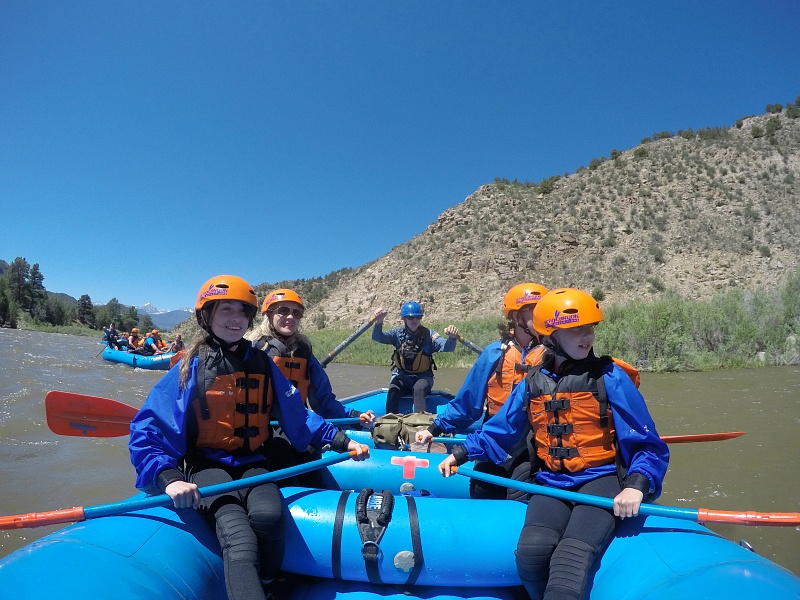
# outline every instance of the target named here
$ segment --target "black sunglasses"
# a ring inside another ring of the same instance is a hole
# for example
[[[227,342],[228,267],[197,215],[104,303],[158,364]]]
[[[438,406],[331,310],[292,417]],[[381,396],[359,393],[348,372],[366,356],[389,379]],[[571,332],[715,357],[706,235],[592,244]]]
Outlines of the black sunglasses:
[[[304,312],[302,309],[292,308],[286,306],[282,306],[275,309],[275,312],[280,315],[285,317],[291,314],[295,319],[300,319],[304,316]]]

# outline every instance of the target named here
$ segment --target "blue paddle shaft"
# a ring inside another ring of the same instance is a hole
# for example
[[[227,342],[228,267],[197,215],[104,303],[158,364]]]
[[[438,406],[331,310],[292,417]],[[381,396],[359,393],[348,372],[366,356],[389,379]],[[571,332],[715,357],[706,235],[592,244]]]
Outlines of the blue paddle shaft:
[[[562,500],[601,508],[613,511],[613,499],[589,495],[541,485],[518,481],[477,471],[463,465],[458,467],[457,473],[471,478],[528,493],[542,495]],[[640,504],[639,515],[645,515],[669,517],[698,522],[698,510],[685,508],[662,506],[647,504]]]
[[[350,459],[350,453],[332,453],[320,459],[268,473],[233,481],[207,486],[199,489],[201,496],[208,497],[279,480],[298,475],[341,462]],[[84,507],[84,517],[88,519],[115,515],[162,506],[173,506],[173,500],[165,494],[155,496],[100,505]]]

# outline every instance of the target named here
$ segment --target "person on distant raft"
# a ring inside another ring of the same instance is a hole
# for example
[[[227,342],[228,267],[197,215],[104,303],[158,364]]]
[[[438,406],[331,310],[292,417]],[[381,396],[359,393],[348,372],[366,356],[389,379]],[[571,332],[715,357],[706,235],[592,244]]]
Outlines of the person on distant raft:
[[[114,323],[110,323],[108,328],[105,331],[105,337],[109,348],[120,350],[122,349],[122,344],[119,343],[119,334],[115,328]]]
[[[561,287],[544,294],[533,311],[533,326],[546,350],[541,364],[531,369],[500,410],[478,431],[468,435],[463,446],[457,446],[438,468],[445,477],[452,475],[451,467],[473,460],[490,460],[501,465],[527,429],[532,428],[534,448],[541,468],[535,475],[537,484],[613,499],[613,511],[532,494],[515,554],[519,576],[531,600],[584,599],[591,570],[612,539],[618,520],[637,516],[643,500],[651,501],[660,495],[669,460],[669,450],[658,434],[644,400],[628,374],[608,356],[594,356],[594,327],[604,319],[597,301],[584,291]]]
[[[168,346],[166,350],[167,353],[176,353],[184,350],[185,346],[182,337],[179,332],[175,337],[175,338]]]
[[[448,338],[444,338],[436,332],[421,325],[423,314],[422,306],[417,301],[407,301],[401,305],[400,316],[405,326],[383,332],[383,323],[389,311],[382,307],[375,310],[374,316],[376,320],[372,332],[372,340],[380,343],[395,346],[395,351],[392,355],[392,370],[386,404],[386,413],[399,413],[399,398],[405,394],[413,393],[413,402],[414,412],[422,412],[426,410],[426,398],[433,386],[435,363],[432,355],[437,352],[451,352],[455,350],[459,328],[452,325],[447,326],[444,332]]]
[[[129,336],[128,337],[127,352],[131,353],[135,353],[143,344],[144,340],[139,334],[139,329],[135,327],[132,328]]]
[[[498,325],[501,340],[487,345],[469,372],[456,396],[448,403],[444,411],[435,418],[431,427],[416,433],[416,443],[428,444],[434,436],[456,433],[466,433],[470,426],[484,418],[488,420],[499,411],[516,385],[524,378],[528,367],[539,364],[544,353],[544,347],[539,344],[538,337],[533,329],[532,317],[533,309],[548,289],[536,283],[522,283],[512,287],[505,295],[503,301],[503,311],[506,321]],[[531,468],[526,435],[510,453],[510,458],[501,465],[496,465],[491,461],[480,461],[475,466],[475,470],[487,472],[493,475],[523,480],[529,480]],[[470,483],[470,497],[475,498],[490,499],[521,498],[523,494],[474,479]]]
[[[198,291],[195,315],[203,333],[188,347],[182,360],[158,382],[131,423],[129,450],[137,474],[135,487],[150,494],[167,493],[176,508],[193,508],[199,510],[216,532],[222,552],[227,595],[230,600],[260,600],[272,596],[273,581],[284,558],[285,520],[282,495],[275,483],[266,483],[237,491],[201,498],[198,488],[263,474],[272,470],[268,442],[272,434],[271,419],[277,419],[287,438],[298,448],[330,446],[335,452],[355,451],[359,460],[367,457],[359,445],[304,406],[299,393],[266,355],[242,338],[251,326],[258,307],[255,292],[245,280],[228,274],[210,278]]]
[[[150,356],[164,354],[166,350],[164,342],[161,339],[158,330],[153,330],[148,333],[144,341],[135,351],[136,354],[146,356]]]

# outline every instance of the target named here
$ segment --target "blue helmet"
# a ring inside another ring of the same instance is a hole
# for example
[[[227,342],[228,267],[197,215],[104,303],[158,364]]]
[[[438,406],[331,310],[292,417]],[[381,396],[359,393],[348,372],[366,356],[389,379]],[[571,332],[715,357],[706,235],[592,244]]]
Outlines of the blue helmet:
[[[421,306],[418,302],[412,301],[408,301],[403,304],[401,308],[400,313],[401,318],[408,317],[423,317],[423,311]]]

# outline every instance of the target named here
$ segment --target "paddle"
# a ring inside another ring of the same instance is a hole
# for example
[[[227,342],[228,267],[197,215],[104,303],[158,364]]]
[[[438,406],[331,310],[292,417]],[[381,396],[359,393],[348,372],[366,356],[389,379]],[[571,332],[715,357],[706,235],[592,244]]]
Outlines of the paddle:
[[[376,320],[375,316],[367,322],[365,322],[325,357],[321,362],[322,367],[324,368],[340,353],[368,329],[373,325]]]
[[[55,433],[61,435],[89,437],[116,437],[129,435],[129,424],[138,411],[135,407],[118,401],[105,398],[55,390],[47,393],[45,400],[45,406],[48,427]],[[328,419],[330,423],[337,425],[357,424],[364,421],[359,417]],[[270,421],[271,426],[279,426],[279,421]]]
[[[477,354],[481,354],[484,348],[482,348],[471,341],[465,338],[459,334],[456,337],[457,341],[461,343],[469,349]]]
[[[100,354],[102,354],[107,347],[108,346],[104,344],[102,349],[95,355],[94,356],[93,358],[97,358]]]
[[[663,516],[703,523],[719,523],[749,525],[793,526],[800,525],[800,513],[787,513],[771,512],[763,513],[751,511],[720,511],[702,508],[696,509],[664,506],[648,504],[640,504],[639,515]],[[464,465],[450,469],[455,473],[482,481],[528,493],[542,495],[566,501],[613,510],[613,499],[589,495],[551,487],[513,480],[476,471]]]
[[[78,522],[94,518],[118,515],[160,506],[172,506],[174,501],[165,494],[107,504],[84,507],[77,507],[39,513],[30,513],[0,517],[0,530],[28,528],[64,523]],[[278,480],[312,471],[347,460],[357,454],[355,450],[339,454],[333,453],[320,459],[264,474],[223,483],[207,486],[199,489],[201,496],[207,497]],[[367,446],[362,446],[362,451],[369,453]]]
[[[661,440],[668,444],[720,441],[731,439],[744,435],[746,432],[737,431],[735,432],[727,432],[690,434],[666,436],[661,436]],[[431,441],[446,444],[452,444],[462,442],[467,436],[458,434],[453,437],[433,437]]]

